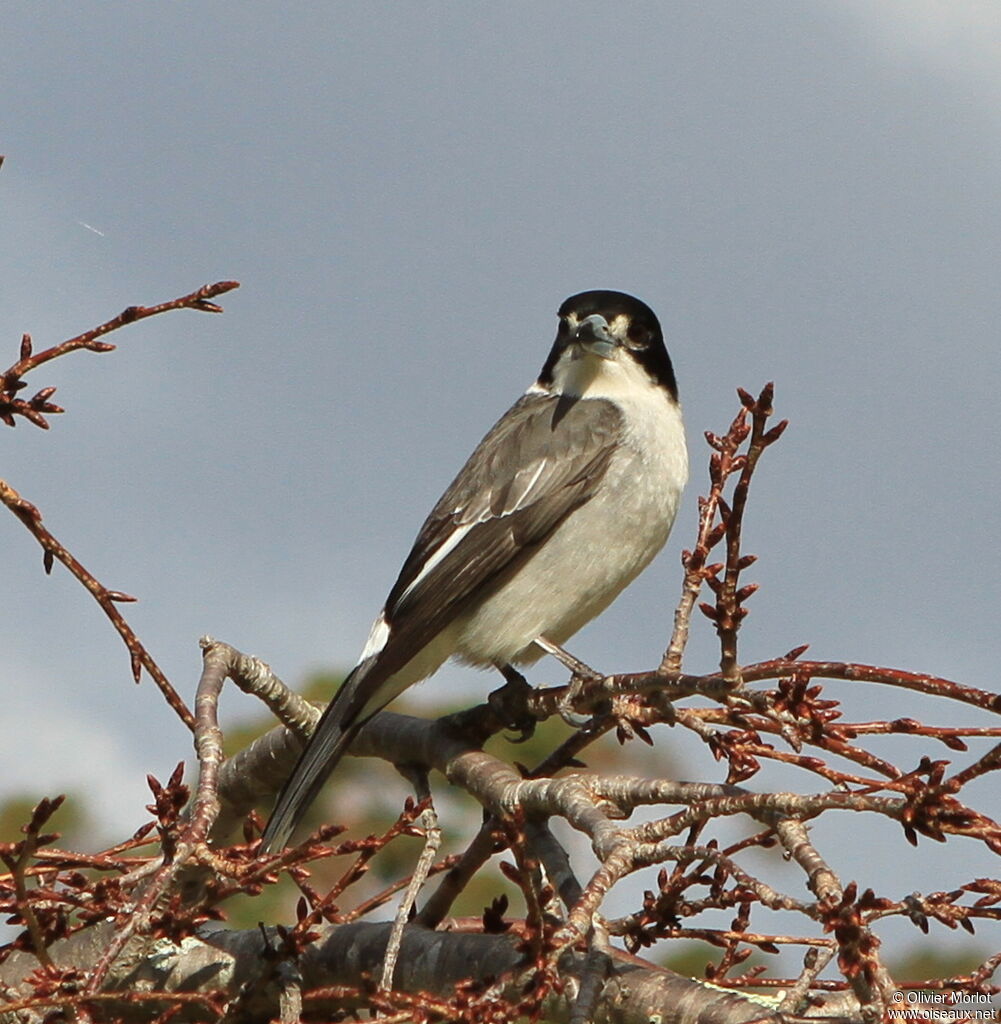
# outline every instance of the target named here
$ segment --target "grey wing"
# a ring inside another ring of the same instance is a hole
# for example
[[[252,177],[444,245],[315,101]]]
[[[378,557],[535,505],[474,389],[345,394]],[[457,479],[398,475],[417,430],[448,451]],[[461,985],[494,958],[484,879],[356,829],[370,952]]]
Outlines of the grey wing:
[[[282,791],[265,832],[262,849],[273,850],[284,843],[360,727],[384,681],[402,667],[451,620],[464,600],[487,586],[497,574],[524,559],[572,512],[588,501],[604,475],[621,433],[621,415],[612,403],[595,399],[568,400],[539,394],[524,396],[485,437],[425,522],[383,611],[390,628],[385,646],[354,669],[328,707]]]
[[[403,665],[452,619],[461,603],[518,560],[529,558],[534,550],[564,519],[590,498],[605,472],[621,436],[621,415],[615,404],[601,399],[571,399],[541,394],[528,394],[512,407],[481,442],[425,522],[387,600],[384,613],[391,628],[391,639],[378,660],[390,672]]]

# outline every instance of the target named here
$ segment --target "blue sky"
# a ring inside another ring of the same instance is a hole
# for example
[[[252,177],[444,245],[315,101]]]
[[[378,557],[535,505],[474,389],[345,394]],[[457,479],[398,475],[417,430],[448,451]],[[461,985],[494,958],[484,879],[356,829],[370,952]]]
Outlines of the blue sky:
[[[3,477],[41,508],[51,529],[107,584],[141,597],[127,615],[181,693],[192,695],[199,670],[198,636],[209,632],[265,659],[292,684],[316,667],[351,664],[424,515],[480,436],[537,373],[553,336],[557,305],[572,292],[604,286],[635,292],[658,310],[679,377],[693,457],[693,481],[667,552],[572,649],[607,671],[646,668],[659,659],[680,585],[679,550],[694,538],[697,493],[706,485],[704,429],[722,430],[736,411],[735,389],[776,381],[778,410],[792,425],[759,471],[744,534],[761,587],[742,636],[744,660],[775,656],[808,641],[815,655],[925,670],[996,690],[1001,559],[997,537],[998,268],[1001,246],[1001,10],[994,3],[849,3],[265,4],[150,5],[114,2],[16,5],[5,12],[2,85],[0,338],[13,362],[22,330],[44,347],[108,318],[127,304],[161,301],[220,278],[241,280],[220,318],[179,312],[120,332],[113,355],[77,354],[33,374],[32,385],[56,385],[66,412],[49,430],[4,430]],[[83,790],[111,836],[142,821],[146,771],[165,776],[190,743],[149,682],[133,687],[124,650],[85,592],[59,568],[46,579],[33,540],[12,517],[0,521],[8,596],[2,630],[8,723],[2,789]],[[855,720],[939,711],[904,692],[880,694],[833,687]],[[462,687],[474,699],[486,682],[478,674],[448,669],[418,693],[428,705]],[[715,638],[698,624],[687,668],[711,670]],[[233,721],[255,710],[236,696],[225,705]],[[949,722],[987,723],[958,711]]]

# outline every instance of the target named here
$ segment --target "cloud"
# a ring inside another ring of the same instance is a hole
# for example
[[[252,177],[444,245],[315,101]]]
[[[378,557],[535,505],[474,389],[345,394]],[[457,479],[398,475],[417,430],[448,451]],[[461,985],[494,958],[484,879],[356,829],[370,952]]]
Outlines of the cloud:
[[[65,689],[37,680],[38,666],[6,665],[8,680],[32,679],[32,686],[7,685],[4,701],[5,735],[3,776],[0,797],[26,796],[34,800],[65,793],[84,802],[83,810],[98,828],[91,845],[97,846],[102,839],[122,839],[150,817],[143,807],[152,801],[145,779],[148,766],[140,764],[123,738],[120,723],[103,721],[79,706],[65,700]]]
[[[993,0],[978,2],[950,0],[882,0],[879,4],[865,0],[851,0],[830,9],[852,18],[867,37],[877,42],[881,50],[897,59],[917,61],[933,72],[957,83],[976,84],[984,89],[985,106],[993,108],[1001,89],[1001,7]]]

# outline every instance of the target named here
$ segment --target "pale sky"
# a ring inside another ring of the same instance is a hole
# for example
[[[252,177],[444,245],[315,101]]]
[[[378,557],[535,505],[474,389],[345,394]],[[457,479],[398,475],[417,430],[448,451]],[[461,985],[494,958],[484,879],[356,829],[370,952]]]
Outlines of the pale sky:
[[[104,583],[142,598],[125,613],[181,693],[192,697],[200,665],[197,637],[208,632],[266,660],[291,684],[315,667],[351,665],[424,515],[480,437],[539,371],[566,295],[596,286],[631,291],[658,311],[678,374],[692,449],[693,480],[667,552],[572,649],[609,672],[656,665],[680,587],[679,549],[692,543],[707,454],[702,432],[724,429],[737,408],[734,389],[776,381],[778,410],[792,425],[760,467],[746,524],[746,548],[761,559],[747,577],[762,584],[741,638],[747,662],[811,643],[814,656],[902,666],[997,690],[999,579],[997,453],[1001,212],[1001,8],[996,3],[928,2],[429,3],[156,5],[92,2],[7,5],[2,47],[0,340],[13,363],[22,331],[46,347],[137,303],[159,302],[220,278],[241,280],[222,317],[177,313],[119,332],[115,354],[76,354],[30,375],[68,410],[48,431],[4,428],[3,477],[42,509],[48,526]],[[10,515],[0,519],[7,596],[2,636],[6,725],[0,791],[82,791],[111,836],[145,820],[145,772],[165,776],[191,745],[149,681],[132,686],[126,651],[87,593],[59,567],[46,579],[35,542]],[[852,719],[938,714],[934,703],[831,686]],[[997,870],[973,844],[947,844],[939,885]],[[429,704],[462,686],[474,701],[494,679],[451,669],[420,690]],[[711,671],[716,638],[699,622],[686,668]],[[885,854],[904,891],[922,884],[900,860],[897,835],[885,837]],[[234,696],[225,710],[236,721],[255,709]],[[553,684],[563,677],[544,665],[532,677]],[[719,772],[703,754],[691,774]],[[962,710],[950,723],[989,724]]]

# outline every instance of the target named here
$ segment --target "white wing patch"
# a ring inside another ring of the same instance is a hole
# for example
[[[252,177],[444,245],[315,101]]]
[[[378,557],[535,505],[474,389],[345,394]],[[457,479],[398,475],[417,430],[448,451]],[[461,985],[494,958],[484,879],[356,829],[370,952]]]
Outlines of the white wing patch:
[[[456,528],[447,539],[424,564],[417,575],[396,601],[397,606],[403,602],[419,583],[453,550],[476,523],[469,523]]]
[[[380,653],[384,648],[390,636],[390,628],[382,612],[379,616],[374,622],[365,646],[358,660],[358,664]]]
[[[547,460],[541,459],[537,468],[529,481],[516,501],[510,505],[510,510],[505,512],[505,514],[519,510],[523,505],[525,500],[534,488],[546,466]]]
[[[403,603],[414,590],[461,542],[474,527],[495,517],[488,508],[478,516],[476,520],[456,527],[445,542],[439,547],[423,565],[413,580],[397,599],[396,604]],[[536,485],[546,466],[546,460],[542,459],[526,484],[522,487],[520,495],[513,501],[509,501],[509,507],[501,514],[501,518],[520,510]],[[459,508],[453,514],[460,514],[463,509]],[[376,631],[373,626],[373,638]]]

